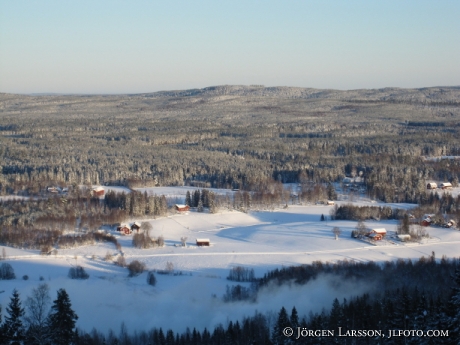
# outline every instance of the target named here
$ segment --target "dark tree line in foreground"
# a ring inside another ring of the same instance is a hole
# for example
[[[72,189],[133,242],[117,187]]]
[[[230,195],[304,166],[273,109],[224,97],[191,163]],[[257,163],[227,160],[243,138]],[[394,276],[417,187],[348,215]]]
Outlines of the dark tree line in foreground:
[[[49,295],[49,288],[45,283],[32,290],[32,295],[25,300],[25,309],[21,302],[19,293],[15,289],[8,305],[5,309],[4,320],[0,325],[0,345],[19,345],[23,344],[32,345],[65,345],[74,344],[75,338],[75,325],[78,318],[72,308],[69,296],[64,289],[60,289],[57,293],[57,297],[50,306],[51,299]],[[0,308],[0,323],[2,314]]]
[[[269,272],[260,282],[260,287],[269,284],[295,284],[305,287],[305,296],[309,295],[307,281],[327,276],[335,278],[337,283],[353,281],[357,284],[369,286],[369,292],[340,301],[331,297],[330,307],[319,312],[283,308],[276,314],[271,313],[263,314],[257,312],[240,320],[229,320],[226,325],[217,325],[213,329],[193,330],[177,333],[170,329],[155,328],[148,331],[129,332],[123,324],[118,332],[109,331],[106,335],[97,330],[97,326],[90,332],[74,329],[78,317],[72,309],[69,297],[63,289],[59,290],[57,298],[49,309],[50,299],[48,285],[42,284],[32,291],[32,295],[26,299],[23,308],[18,293],[14,291],[9,304],[2,312],[4,321],[0,328],[0,344],[19,344],[132,345],[174,345],[293,344],[381,344],[411,344],[415,345],[442,344],[457,345],[460,340],[460,259],[448,260],[444,258],[437,262],[433,255],[429,258],[422,258],[415,262],[407,261],[387,262],[380,266],[374,263],[357,263],[343,262],[337,265],[317,262],[310,265],[285,268]],[[343,335],[352,330],[381,331],[385,338],[378,335],[359,337],[339,337],[339,326]],[[312,334],[298,338],[298,328],[310,330],[330,330],[335,333],[324,336]],[[389,330],[402,331],[416,330],[420,333],[409,333],[404,337],[389,337]],[[424,337],[419,334],[431,330],[438,331],[435,337]],[[294,330],[292,337],[286,337],[282,332],[288,326]]]

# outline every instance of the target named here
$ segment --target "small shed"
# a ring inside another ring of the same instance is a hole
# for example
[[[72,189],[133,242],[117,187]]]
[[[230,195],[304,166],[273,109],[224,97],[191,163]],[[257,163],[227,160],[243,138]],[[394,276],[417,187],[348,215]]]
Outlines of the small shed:
[[[99,186],[100,187],[93,188],[92,190],[93,196],[103,196],[105,192],[104,188]]]
[[[131,226],[131,230],[134,231],[140,232],[139,231],[141,227],[141,224],[138,222],[134,222]]]
[[[335,205],[335,202],[334,201],[328,200],[327,203],[327,205]]]
[[[117,231],[121,232],[122,234],[127,235],[131,234],[132,231],[131,230],[127,225],[123,224],[124,225],[121,225],[117,227]]]
[[[444,190],[447,189],[452,189],[452,184],[448,182],[444,182],[446,183],[441,183],[440,188]]]
[[[175,204],[176,211],[183,212],[188,211],[190,210],[190,206],[189,205],[179,204]]]
[[[433,182],[431,182],[427,184],[427,189],[429,190],[433,189],[437,189],[437,184]]]
[[[449,220],[442,225],[442,226],[446,228],[450,228],[456,225],[456,222],[453,220],[451,219]]]
[[[199,246],[210,246],[210,240],[208,239],[196,239],[196,245]]]

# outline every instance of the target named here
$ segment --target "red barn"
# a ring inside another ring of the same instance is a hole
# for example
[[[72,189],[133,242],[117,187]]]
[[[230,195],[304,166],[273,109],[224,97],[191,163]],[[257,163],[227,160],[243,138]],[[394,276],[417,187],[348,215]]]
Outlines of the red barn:
[[[196,245],[199,246],[210,246],[210,240],[208,239],[196,239]]]
[[[177,211],[182,212],[191,210],[189,209],[191,208],[187,205],[180,204],[176,204],[175,206],[176,210]]]
[[[94,196],[104,196],[105,191],[104,191],[103,187],[96,187],[95,189],[94,187],[92,191],[93,195]]]
[[[371,229],[370,233],[367,236],[372,239],[375,240],[381,240],[386,236],[386,232],[387,233],[385,228],[377,228],[375,229]]]
[[[121,232],[122,234],[127,235],[131,234],[132,231],[131,230],[127,225],[122,225],[117,227],[117,231]]]

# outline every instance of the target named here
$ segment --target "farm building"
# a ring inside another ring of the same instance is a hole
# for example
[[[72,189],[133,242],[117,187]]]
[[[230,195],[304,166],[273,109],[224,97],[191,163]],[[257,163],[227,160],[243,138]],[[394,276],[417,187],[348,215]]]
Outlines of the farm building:
[[[189,211],[190,210],[190,206],[182,204],[175,204],[176,211],[183,212],[185,211]]]
[[[125,224],[121,225],[117,227],[117,231],[118,231],[125,235],[131,234],[132,233],[131,229],[126,225]]]
[[[371,229],[367,236],[372,239],[375,240],[379,240],[383,239],[386,235],[386,233],[387,233],[385,228],[377,228],[375,229]]]
[[[437,184],[433,182],[431,182],[427,184],[427,189],[429,190],[433,189],[437,189]]]
[[[430,226],[433,221],[433,217],[436,216],[433,214],[428,214],[424,215],[422,220],[420,224],[423,226]]]
[[[446,189],[450,189],[452,188],[452,184],[448,182],[444,182],[446,183],[442,183],[440,186],[440,188],[444,190]]]
[[[141,224],[138,222],[134,222],[131,226],[131,230],[134,231],[140,232],[139,231],[141,227]]]
[[[210,246],[210,240],[208,239],[196,239],[196,245],[199,246]]]
[[[456,222],[455,221],[451,219],[452,220],[450,220],[446,222],[442,225],[445,228],[450,228],[455,226],[456,224]]]
[[[343,184],[347,187],[353,184],[357,185],[359,184],[363,184],[364,182],[364,178],[360,176],[355,176],[357,177],[345,177],[342,181]]]
[[[93,188],[92,191],[93,196],[103,196],[105,192],[103,187],[95,187],[97,188]]]

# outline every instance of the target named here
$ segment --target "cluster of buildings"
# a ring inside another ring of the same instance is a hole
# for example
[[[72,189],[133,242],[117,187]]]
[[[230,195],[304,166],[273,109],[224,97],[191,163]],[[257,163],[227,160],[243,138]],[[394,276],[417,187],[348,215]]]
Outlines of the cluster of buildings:
[[[135,231],[138,233],[141,227],[141,225],[139,222],[135,222],[130,226],[129,226],[126,224],[122,224],[118,226],[117,227],[117,231],[124,235],[128,235],[133,233]]]
[[[452,189],[452,184],[448,182],[441,183],[438,188],[438,186],[437,183],[433,182],[429,182],[427,185],[427,190],[434,190],[439,188],[440,189],[445,190]]]

